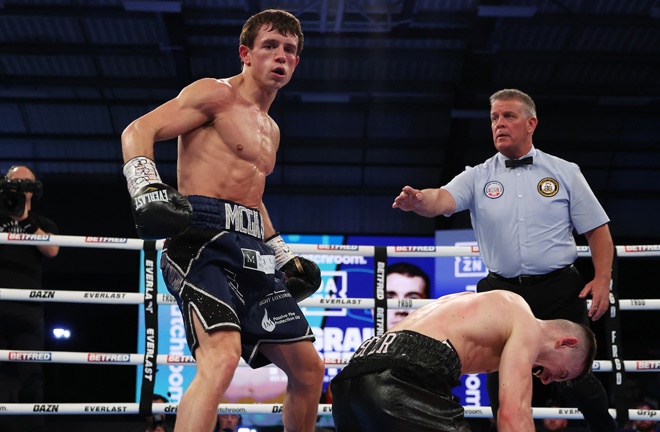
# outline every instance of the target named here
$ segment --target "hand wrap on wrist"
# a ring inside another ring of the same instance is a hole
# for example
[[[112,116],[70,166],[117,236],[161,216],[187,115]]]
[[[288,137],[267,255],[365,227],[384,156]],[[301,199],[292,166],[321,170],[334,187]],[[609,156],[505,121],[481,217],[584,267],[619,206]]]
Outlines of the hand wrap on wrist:
[[[320,269],[316,263],[303,257],[295,256],[287,245],[278,233],[266,240],[266,244],[275,250],[275,268],[285,273],[287,287],[296,301],[299,302],[307,298],[316,292],[321,284],[321,274]]]
[[[154,161],[141,155],[126,162],[123,168],[123,172],[127,179],[128,187],[131,198],[133,215],[138,236],[143,239],[159,239],[172,237],[180,233],[189,225],[192,212],[192,207],[188,200],[175,189],[162,183]]]
[[[134,197],[141,188],[149,184],[156,183],[163,183],[156,168],[155,162],[153,160],[143,156],[138,156],[131,159],[125,163],[122,170],[127,180],[128,190],[131,197]]]

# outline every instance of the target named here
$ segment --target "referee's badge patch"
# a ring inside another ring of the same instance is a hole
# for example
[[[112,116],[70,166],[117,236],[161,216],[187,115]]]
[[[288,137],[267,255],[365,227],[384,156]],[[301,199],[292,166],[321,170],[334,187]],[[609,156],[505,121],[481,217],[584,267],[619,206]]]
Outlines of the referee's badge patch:
[[[484,190],[485,195],[489,198],[494,199],[498,198],[503,195],[504,189],[503,185],[497,181],[490,181],[485,185]]]
[[[559,186],[558,181],[550,177],[546,177],[539,181],[537,188],[538,191],[542,196],[549,197],[555,196],[559,190]]]

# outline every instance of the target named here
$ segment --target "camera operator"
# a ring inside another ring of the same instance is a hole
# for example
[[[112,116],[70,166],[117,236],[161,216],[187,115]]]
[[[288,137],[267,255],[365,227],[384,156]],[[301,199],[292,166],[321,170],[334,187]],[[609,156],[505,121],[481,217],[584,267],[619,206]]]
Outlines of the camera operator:
[[[0,232],[35,234],[57,234],[58,230],[54,222],[32,211],[32,199],[38,199],[42,192],[42,186],[34,173],[27,166],[13,166],[7,172],[6,177],[0,179]],[[44,351],[44,315],[43,302],[0,301],[0,349]],[[46,245],[32,246],[0,244],[0,288],[17,288],[33,290],[42,288],[42,260],[44,256],[50,258],[55,257],[59,251],[59,246]],[[0,362],[0,402],[11,403],[43,403],[43,372],[41,363],[34,362]],[[0,431],[44,431],[43,416],[0,416]]]

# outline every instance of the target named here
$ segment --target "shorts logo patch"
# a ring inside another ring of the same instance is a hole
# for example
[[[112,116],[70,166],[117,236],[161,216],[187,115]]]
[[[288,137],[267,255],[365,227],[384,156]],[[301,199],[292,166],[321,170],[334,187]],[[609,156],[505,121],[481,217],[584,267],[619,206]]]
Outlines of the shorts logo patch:
[[[262,320],[262,328],[268,332],[272,332],[275,328],[276,326],[275,322],[268,317],[268,310],[264,311],[264,316]]]
[[[559,186],[558,181],[552,178],[547,177],[540,180],[537,186],[537,190],[542,196],[549,197],[555,196],[559,190]]]
[[[243,267],[245,268],[258,269],[258,255],[256,251],[252,250],[242,249],[243,259]]]
[[[243,268],[259,271],[268,274],[274,274],[275,269],[274,266],[274,255],[263,255],[259,252],[255,250],[249,249],[241,249],[243,257]]]
[[[277,326],[284,325],[288,323],[297,321],[303,319],[303,315],[296,312],[283,312],[282,314],[274,316],[271,318],[268,313],[268,310],[264,310],[264,315],[261,322],[262,328],[268,332],[273,332]],[[285,294],[278,295],[283,298],[286,297],[291,297],[290,292]]]
[[[502,196],[504,192],[504,187],[500,182],[496,181],[491,181],[486,184],[484,188],[484,192],[487,197],[492,199],[496,199]]]

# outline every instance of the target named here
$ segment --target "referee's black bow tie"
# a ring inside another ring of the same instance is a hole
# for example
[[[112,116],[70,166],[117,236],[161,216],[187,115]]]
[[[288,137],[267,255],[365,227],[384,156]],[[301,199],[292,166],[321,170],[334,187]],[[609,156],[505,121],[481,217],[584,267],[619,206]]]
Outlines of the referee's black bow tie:
[[[513,168],[524,165],[531,164],[533,163],[533,156],[529,156],[521,159],[513,159],[505,160],[505,166],[508,168]]]

